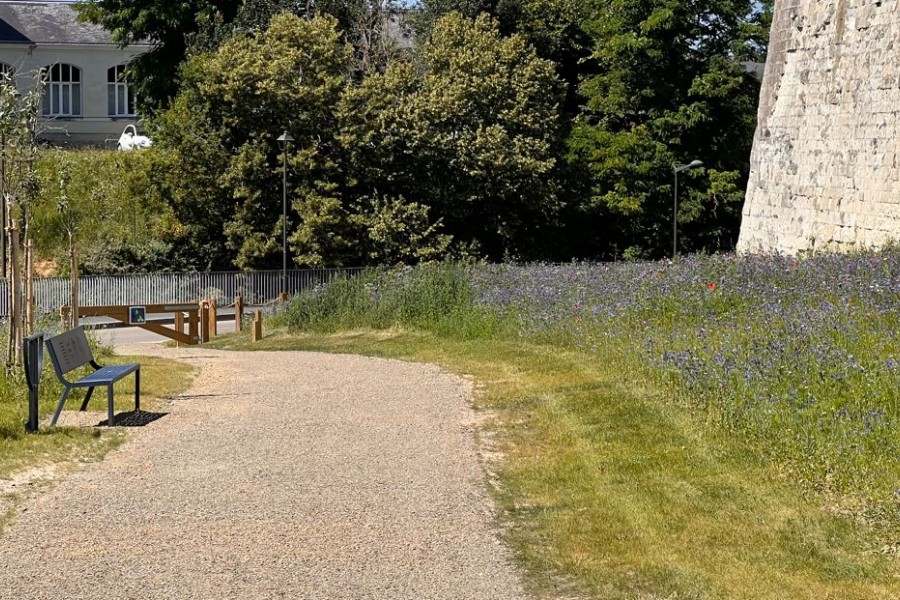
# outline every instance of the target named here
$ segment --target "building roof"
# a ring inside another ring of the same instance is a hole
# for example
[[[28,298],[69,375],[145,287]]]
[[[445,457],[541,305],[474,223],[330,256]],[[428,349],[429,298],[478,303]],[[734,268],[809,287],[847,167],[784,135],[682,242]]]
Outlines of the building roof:
[[[0,1],[0,45],[7,44],[74,45],[113,45],[110,33],[101,26],[77,21],[77,13],[69,2],[36,1],[20,0],[18,1]]]

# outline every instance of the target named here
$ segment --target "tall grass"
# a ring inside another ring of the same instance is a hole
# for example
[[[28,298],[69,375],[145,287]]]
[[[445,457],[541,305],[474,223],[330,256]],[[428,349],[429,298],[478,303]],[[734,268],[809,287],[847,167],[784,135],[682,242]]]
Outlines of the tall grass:
[[[411,269],[371,271],[357,278],[340,281],[294,301],[280,318],[290,329],[326,332],[360,328],[418,328],[457,338],[514,336],[621,361],[646,373],[670,390],[668,401],[687,407],[699,420],[741,438],[748,448],[778,465],[785,474],[811,488],[896,516],[900,501],[900,338],[900,251],[877,255],[817,256],[802,260],[780,257],[692,257],[677,263],[469,266],[448,264]]]
[[[422,266],[415,269],[370,269],[351,278],[342,278],[296,298],[274,320],[275,325],[284,325],[293,330],[304,330],[326,333],[363,328],[383,329],[394,328],[416,328],[464,339],[509,335],[512,331],[510,322],[491,307],[476,305],[470,274],[465,266],[449,263]]]

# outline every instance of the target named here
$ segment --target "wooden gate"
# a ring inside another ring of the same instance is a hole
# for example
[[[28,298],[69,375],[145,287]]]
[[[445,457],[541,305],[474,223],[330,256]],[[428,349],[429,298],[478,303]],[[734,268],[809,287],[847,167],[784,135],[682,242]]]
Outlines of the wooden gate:
[[[201,331],[201,323],[206,325],[203,329],[209,331],[209,302],[202,303],[178,304],[155,304],[131,306],[127,305],[103,306],[82,306],[78,308],[78,317],[97,317],[102,316],[111,318],[131,326],[136,326],[171,339],[182,344],[195,345],[203,341],[208,341],[209,334]],[[158,323],[146,321],[141,316],[162,313],[175,313],[175,328],[170,328]],[[59,311],[65,323],[71,310],[69,306],[65,306]],[[188,332],[184,333],[184,324],[186,314],[188,322]]]

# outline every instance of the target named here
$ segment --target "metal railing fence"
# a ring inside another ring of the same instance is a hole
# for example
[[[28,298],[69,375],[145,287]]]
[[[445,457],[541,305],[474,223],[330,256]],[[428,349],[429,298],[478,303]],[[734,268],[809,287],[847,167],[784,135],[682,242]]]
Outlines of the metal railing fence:
[[[263,304],[276,300],[282,289],[282,271],[177,273],[89,276],[79,279],[79,303],[83,306],[128,305],[184,303],[213,298],[222,306],[230,305],[237,295],[242,295],[246,304]],[[71,282],[69,278],[36,278],[34,283],[35,303],[38,312],[54,313],[70,302]],[[287,274],[287,293],[293,295],[341,276],[351,276],[364,268],[288,270]],[[0,280],[0,319],[8,316],[7,280]]]

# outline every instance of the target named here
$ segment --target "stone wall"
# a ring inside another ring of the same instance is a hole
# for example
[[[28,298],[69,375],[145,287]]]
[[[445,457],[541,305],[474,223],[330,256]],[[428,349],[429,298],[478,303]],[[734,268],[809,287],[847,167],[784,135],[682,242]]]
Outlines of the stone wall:
[[[900,238],[900,122],[900,0],[776,0],[769,55],[763,80],[756,133],[751,160],[751,170],[738,247],[739,252],[779,252],[793,254],[810,250],[843,250],[881,245]]]

